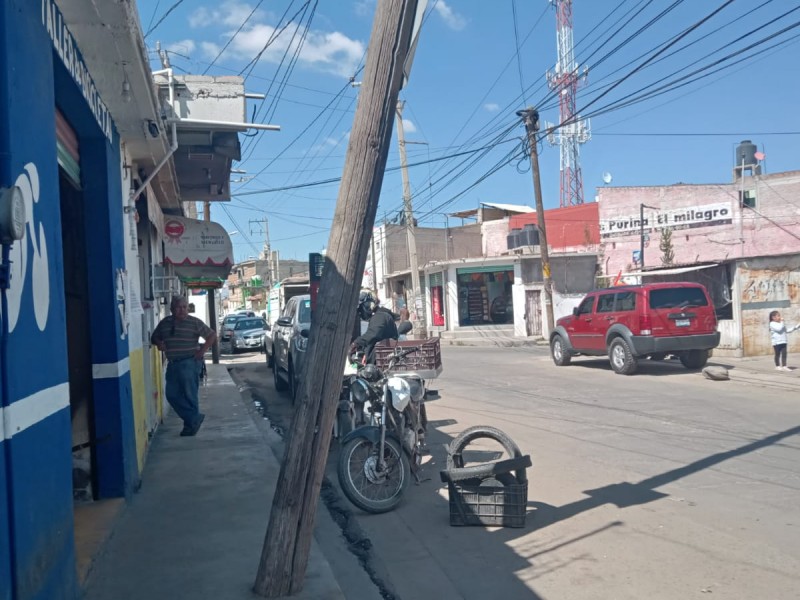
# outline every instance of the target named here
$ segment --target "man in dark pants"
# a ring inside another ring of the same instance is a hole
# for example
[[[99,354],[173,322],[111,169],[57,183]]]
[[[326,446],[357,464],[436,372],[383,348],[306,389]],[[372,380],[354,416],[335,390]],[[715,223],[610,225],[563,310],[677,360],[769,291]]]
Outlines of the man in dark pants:
[[[379,301],[369,292],[365,291],[360,293],[358,309],[358,314],[361,319],[369,322],[367,330],[353,341],[350,350],[363,350],[367,356],[367,362],[374,363],[374,347],[380,341],[388,339],[398,340],[398,331],[395,321],[400,317],[387,309],[379,306]]]
[[[170,307],[172,315],[166,317],[158,324],[151,337],[151,342],[167,355],[168,364],[166,375],[166,396],[169,403],[185,424],[180,436],[195,436],[205,417],[199,410],[198,388],[205,352],[213,345],[217,334],[199,319],[188,314],[188,303],[184,297],[174,295]],[[205,340],[203,344],[199,344],[200,336]]]

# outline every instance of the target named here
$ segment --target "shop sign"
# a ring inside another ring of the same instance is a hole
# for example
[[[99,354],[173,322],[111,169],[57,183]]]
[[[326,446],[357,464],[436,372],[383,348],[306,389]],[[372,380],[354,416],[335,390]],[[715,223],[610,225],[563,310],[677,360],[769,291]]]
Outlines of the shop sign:
[[[74,39],[65,22],[61,13],[53,0],[41,0],[41,11],[42,23],[46,29],[56,51],[80,90],[94,116],[97,123],[109,142],[113,142],[112,136],[111,119],[108,109],[102,100],[86,65],[81,57]]]
[[[677,230],[701,227],[723,225],[732,223],[733,210],[731,203],[717,203],[670,210],[646,209],[643,222],[638,213],[633,216],[622,216],[617,218],[600,220],[600,236],[606,238],[639,235],[643,230],[649,232],[666,228]]]

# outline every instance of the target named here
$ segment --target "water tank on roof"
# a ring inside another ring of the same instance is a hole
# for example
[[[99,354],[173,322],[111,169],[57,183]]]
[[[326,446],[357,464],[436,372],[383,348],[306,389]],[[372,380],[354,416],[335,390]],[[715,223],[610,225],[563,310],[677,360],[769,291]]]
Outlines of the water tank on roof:
[[[516,229],[512,229],[509,235],[507,235],[507,249],[512,250],[520,246],[520,240],[519,240],[522,230],[517,228]]]
[[[755,156],[758,147],[749,140],[744,140],[736,147],[736,166],[740,167],[743,165],[756,165],[758,161]]]
[[[525,246],[534,246],[539,245],[539,230],[537,225],[531,224],[526,224],[519,236],[519,244]]]

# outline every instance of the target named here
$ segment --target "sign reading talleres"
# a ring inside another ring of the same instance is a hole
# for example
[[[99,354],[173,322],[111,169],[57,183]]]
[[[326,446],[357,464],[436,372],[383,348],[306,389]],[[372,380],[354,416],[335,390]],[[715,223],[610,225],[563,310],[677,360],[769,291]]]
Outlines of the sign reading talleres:
[[[668,228],[676,230],[730,224],[732,223],[732,207],[730,203],[717,203],[667,210],[645,208],[643,223],[639,214],[622,216],[610,219],[600,219],[600,226],[601,237],[619,237],[631,235],[638,235],[643,229],[647,232]]]

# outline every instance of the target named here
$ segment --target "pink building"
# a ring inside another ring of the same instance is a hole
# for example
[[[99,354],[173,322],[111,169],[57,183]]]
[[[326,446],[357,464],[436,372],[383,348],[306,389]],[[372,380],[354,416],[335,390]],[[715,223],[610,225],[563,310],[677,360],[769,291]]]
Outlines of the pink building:
[[[788,323],[800,323],[800,171],[761,175],[757,166],[746,165],[744,169],[735,169],[732,183],[692,185],[679,184],[659,187],[603,187],[598,190],[600,236],[603,247],[601,271],[612,279],[620,273],[628,281],[640,278],[696,280],[706,285],[716,304],[723,338],[717,354],[744,356],[771,353],[767,324],[768,312],[779,309]],[[800,334],[790,338],[789,352],[800,352]],[[640,254],[644,250],[643,266]]]

